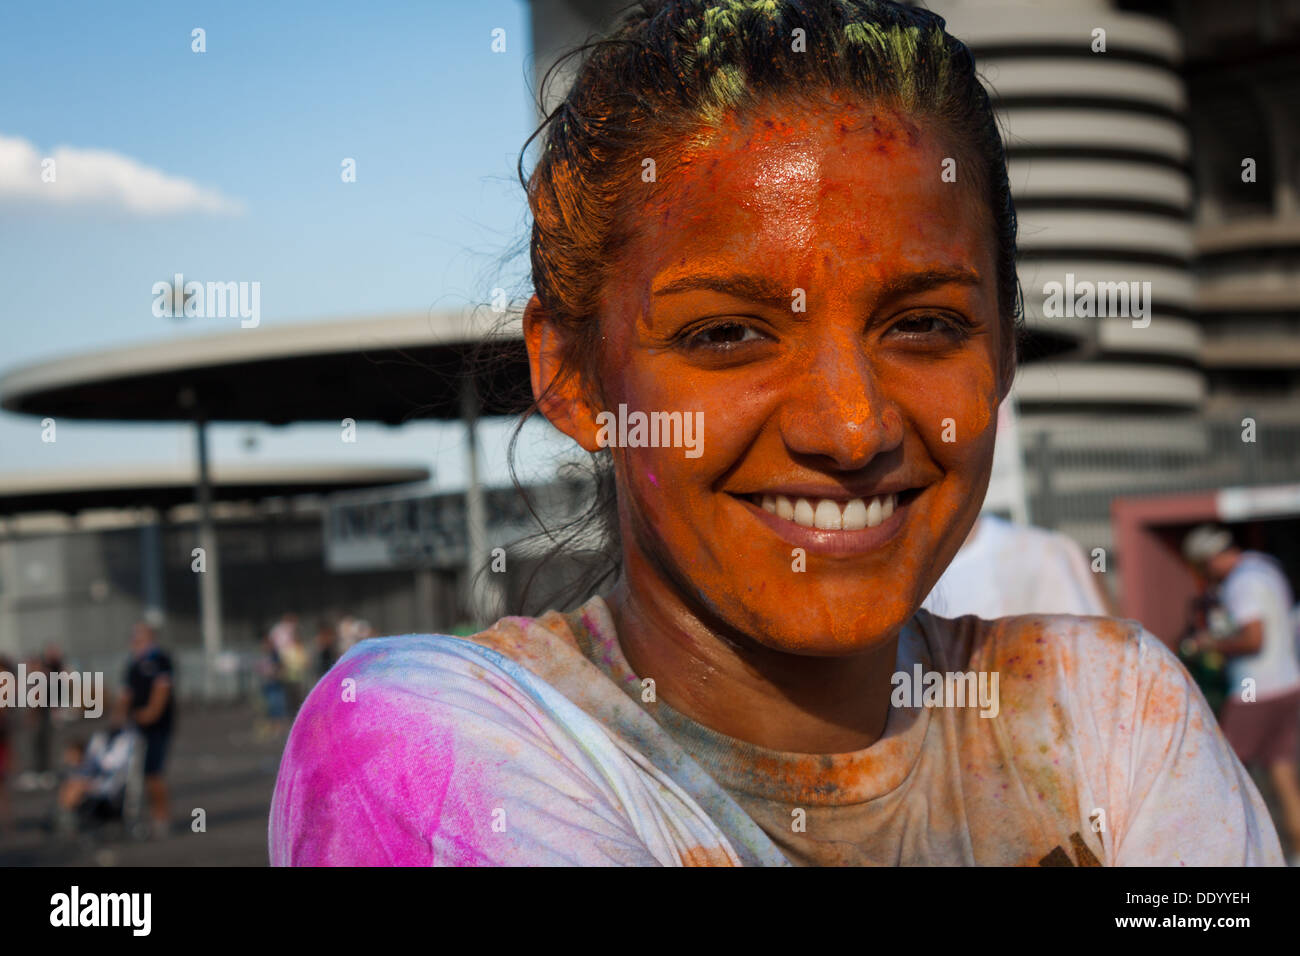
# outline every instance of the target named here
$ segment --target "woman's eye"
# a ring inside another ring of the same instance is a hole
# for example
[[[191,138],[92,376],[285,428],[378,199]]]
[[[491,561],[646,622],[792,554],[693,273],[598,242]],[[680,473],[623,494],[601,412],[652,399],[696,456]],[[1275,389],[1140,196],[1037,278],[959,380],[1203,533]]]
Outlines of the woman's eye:
[[[892,326],[892,331],[898,332],[907,337],[918,338],[928,338],[939,336],[956,339],[964,337],[967,331],[954,320],[935,314],[925,314],[906,317]]]
[[[700,347],[724,350],[746,342],[761,340],[765,337],[748,325],[732,322],[726,322],[710,326],[688,335],[686,341],[688,347]]]

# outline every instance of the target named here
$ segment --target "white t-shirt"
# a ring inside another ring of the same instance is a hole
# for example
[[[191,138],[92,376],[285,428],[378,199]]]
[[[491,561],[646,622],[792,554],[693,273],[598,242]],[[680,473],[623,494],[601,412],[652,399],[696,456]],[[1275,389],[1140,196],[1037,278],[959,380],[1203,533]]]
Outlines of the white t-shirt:
[[[939,616],[954,617],[972,614],[988,620],[1023,614],[1066,614],[1104,617],[1108,612],[1098,589],[1099,585],[1078,544],[1065,535],[1037,527],[1013,524],[991,515],[981,515],[972,538],[964,544],[921,606]]]
[[[1263,643],[1259,653],[1228,658],[1227,675],[1232,693],[1239,692],[1245,678],[1254,679],[1257,699],[1283,695],[1300,687],[1300,662],[1297,658],[1296,636],[1291,617],[1293,598],[1289,583],[1279,567],[1268,557],[1257,552],[1245,551],[1219,591],[1222,602],[1232,619],[1234,629],[1259,619],[1263,627]]]
[[[1202,696],[1167,648],[1133,622],[1058,616],[946,620],[920,611],[899,636],[898,671],[998,674],[997,707],[892,705],[883,737],[862,751],[829,755],[778,753],[724,736],[669,709],[630,668],[621,652],[607,605],[595,597],[576,613],[507,618],[468,640],[432,634],[376,639],[355,646],[317,685],[298,714],[279,769],[269,829],[271,863],[278,865],[790,865],[1282,865],[1280,844],[1257,790],[1223,738]]]
[[[92,768],[94,772],[90,790],[95,796],[114,797],[125,786],[137,743],[136,731],[123,729],[114,734],[104,730],[93,735],[87,746],[83,760],[86,767]]]

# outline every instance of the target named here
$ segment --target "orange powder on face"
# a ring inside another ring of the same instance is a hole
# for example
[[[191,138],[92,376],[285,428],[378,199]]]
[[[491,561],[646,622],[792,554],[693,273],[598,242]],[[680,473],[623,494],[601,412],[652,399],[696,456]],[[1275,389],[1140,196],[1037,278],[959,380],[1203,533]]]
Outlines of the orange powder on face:
[[[604,338],[598,373],[606,407],[703,415],[703,455],[687,459],[679,448],[631,447],[613,449],[626,587],[640,607],[664,609],[660,620],[623,630],[627,656],[654,673],[666,696],[693,716],[741,689],[714,679],[713,642],[764,650],[821,659],[841,682],[878,684],[891,643],[960,545],[977,513],[991,464],[999,328],[992,229],[977,197],[928,175],[950,151],[939,136],[884,111],[861,109],[749,117],[685,152],[675,164],[659,158],[655,183],[631,183],[627,203],[639,212],[635,234],[618,253],[598,316]],[[895,536],[878,548],[849,556],[812,552],[798,558],[789,541],[752,514],[753,496],[783,485],[804,485],[870,499],[883,481],[916,491]],[[879,732],[879,718],[856,711],[825,716],[825,736],[843,751]],[[795,739],[757,715],[747,727],[720,722],[738,738],[778,741]],[[896,294],[891,285],[934,274],[974,277]],[[715,354],[711,332],[739,324],[742,334],[717,337],[747,350]],[[950,335],[954,314],[979,335]],[[945,417],[955,423],[955,442],[941,439]],[[663,293],[703,277],[713,284]],[[791,305],[794,289],[807,300],[803,309]],[[691,638],[663,637],[664,625]]]

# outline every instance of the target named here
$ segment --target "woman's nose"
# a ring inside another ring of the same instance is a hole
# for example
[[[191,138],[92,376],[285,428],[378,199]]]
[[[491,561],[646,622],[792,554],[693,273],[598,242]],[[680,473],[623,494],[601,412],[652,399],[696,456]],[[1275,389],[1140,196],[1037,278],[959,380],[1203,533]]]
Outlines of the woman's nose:
[[[825,342],[807,357],[806,363],[788,384],[779,418],[782,437],[790,453],[825,458],[838,470],[862,469],[877,455],[897,448],[903,441],[902,417],[898,408],[882,391],[878,374],[859,342],[836,338]]]

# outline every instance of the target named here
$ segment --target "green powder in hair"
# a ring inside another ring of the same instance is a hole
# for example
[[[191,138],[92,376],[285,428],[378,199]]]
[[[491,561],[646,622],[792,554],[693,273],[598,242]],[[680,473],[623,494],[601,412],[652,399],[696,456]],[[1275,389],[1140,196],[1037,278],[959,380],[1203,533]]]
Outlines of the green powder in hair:
[[[745,75],[742,69],[733,65],[726,65],[719,68],[709,79],[710,89],[714,99],[720,108],[724,110],[737,104],[742,97],[746,87]]]

